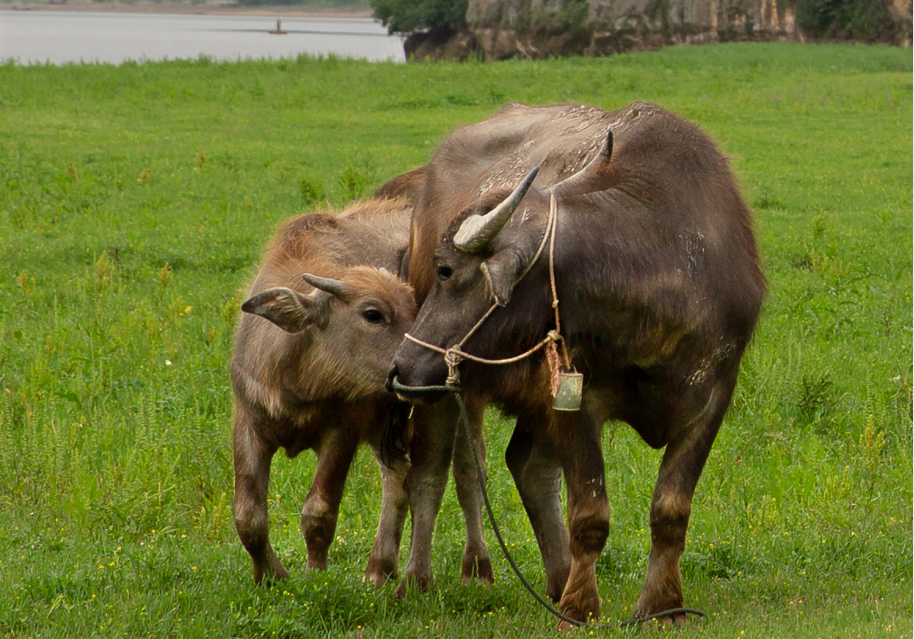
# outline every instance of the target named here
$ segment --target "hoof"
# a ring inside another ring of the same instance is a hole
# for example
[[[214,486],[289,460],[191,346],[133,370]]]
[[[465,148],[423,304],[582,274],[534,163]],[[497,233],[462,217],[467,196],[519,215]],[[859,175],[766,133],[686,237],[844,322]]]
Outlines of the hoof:
[[[326,548],[316,551],[310,548],[307,550],[306,568],[310,571],[323,571],[327,570],[329,553],[328,553]]]
[[[599,620],[600,612],[600,603],[598,595],[578,592],[575,596],[569,597],[567,592],[563,597],[559,604],[559,609],[565,616],[583,623],[595,622]]]
[[[290,573],[279,561],[274,559],[271,570],[258,570],[255,566],[254,575],[255,584],[259,586],[270,587],[276,582],[289,577]]]
[[[560,587],[556,587],[553,585],[547,583],[546,593],[547,597],[555,604],[558,604],[560,602],[564,589],[564,584]]]
[[[664,627],[673,626],[680,627],[686,624],[688,618],[683,614],[676,614],[652,619],[651,621],[642,622],[642,628],[655,626]]]
[[[394,580],[398,578],[398,568],[393,562],[387,562],[370,560],[364,575],[363,580],[371,583],[375,589],[380,589],[390,580]]]
[[[281,580],[289,577],[290,573],[284,566],[277,561],[273,569],[273,579],[277,580]]]
[[[585,625],[574,624],[564,620],[561,620],[558,625],[557,630],[562,633],[586,628],[588,623],[597,623],[599,619],[591,614],[586,615],[586,620],[579,615],[570,614],[568,611],[563,611],[563,614],[584,624]]]
[[[367,582],[371,584],[375,590],[381,589],[389,581],[391,577],[381,572],[372,573],[366,571],[363,577],[363,582]]]
[[[489,556],[480,557],[473,555],[471,556],[464,556],[462,567],[462,581],[463,585],[468,585],[475,579],[489,588],[494,581],[494,573],[492,563]]]
[[[672,626],[681,627],[688,623],[687,615],[684,613],[677,613],[656,617],[651,616],[658,613],[644,613],[636,610],[635,616],[625,625],[636,625],[643,629],[647,629],[656,627],[663,628]],[[657,612],[664,612],[659,610]]]
[[[314,561],[308,560],[307,565],[307,570],[312,571],[327,571],[327,561]]]
[[[683,603],[681,595],[677,597],[659,597],[653,598],[642,595],[634,608],[632,624],[638,624],[644,627],[673,626],[681,626],[687,623],[687,613],[703,616],[701,612],[693,609],[683,608]],[[668,612],[672,614],[663,614]]]
[[[591,613],[583,613],[579,611],[565,610],[560,607],[562,614],[581,623],[575,624],[565,620],[560,621],[557,628],[558,632],[566,632],[585,627],[589,623],[595,623],[599,621],[599,616]]]
[[[399,584],[395,593],[395,598],[400,599],[405,599],[409,593],[418,592],[428,592],[431,588],[431,578],[421,578],[414,575],[405,575]]]

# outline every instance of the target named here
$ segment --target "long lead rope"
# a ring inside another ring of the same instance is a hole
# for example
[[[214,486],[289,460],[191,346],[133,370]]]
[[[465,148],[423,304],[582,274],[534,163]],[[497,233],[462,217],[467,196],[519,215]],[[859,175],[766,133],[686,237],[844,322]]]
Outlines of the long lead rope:
[[[483,498],[489,520],[497,540],[505,557],[518,579],[531,595],[547,610],[559,619],[578,627],[586,626],[587,622],[582,621],[569,617],[553,606],[550,602],[540,595],[525,577],[516,563],[503,538],[488,497],[484,476],[478,455],[475,440],[469,424],[469,419],[462,396],[452,388],[451,391],[459,406],[464,433],[473,451],[472,457],[476,468],[477,479]],[[691,608],[676,608],[646,616],[634,618],[620,623],[620,627],[625,627],[664,617],[680,614],[693,614],[704,617],[704,612]],[[609,624],[595,623],[589,627],[600,629],[614,627]]]
[[[414,392],[449,392],[454,396],[460,411],[460,420],[467,440],[471,448],[477,479],[490,524],[505,558],[521,583],[540,605],[556,617],[576,627],[587,626],[586,622],[569,617],[557,609],[534,588],[522,573],[508,548],[494,514],[488,495],[481,462],[478,455],[475,438],[470,427],[470,423],[464,400],[459,392],[459,388],[452,385],[426,386],[403,386],[395,377],[391,382],[394,390]],[[682,607],[663,611],[649,615],[630,619],[620,623],[619,626],[624,628],[657,619],[680,614],[693,614],[704,618],[705,613],[698,609]],[[614,627],[609,624],[594,623],[590,627],[596,629],[604,629]]]
[[[505,557],[515,574],[526,589],[544,608],[561,620],[580,628],[588,623],[566,616],[538,593],[521,572],[503,539],[488,497],[482,468],[463,399],[460,392],[459,364],[465,359],[485,364],[498,365],[514,363],[528,357],[545,346],[550,345],[549,357],[551,366],[556,343],[560,344],[566,370],[572,369],[566,345],[561,335],[560,317],[554,265],[554,249],[558,208],[554,192],[550,199],[550,213],[542,240],[532,260],[514,283],[520,282],[530,271],[542,253],[548,240],[549,244],[549,274],[556,328],[548,333],[544,339],[522,354],[509,358],[493,360],[472,355],[463,351],[462,347],[500,305],[494,303],[458,344],[446,349],[421,340],[407,333],[404,338],[443,355],[448,368],[448,375],[444,386],[411,387],[401,385],[396,377],[392,380],[393,389],[414,392],[438,392],[445,391],[453,394],[459,406],[464,433],[471,447],[478,482],[491,526]],[[690,608],[676,608],[646,616],[634,618],[621,623],[621,628],[659,618],[680,614],[694,614],[704,617],[703,611]],[[609,624],[593,624],[592,628],[610,628]]]
[[[478,454],[474,437],[469,424],[469,419],[462,396],[457,392],[452,392],[459,406],[464,433],[471,447],[478,483],[482,494],[488,517],[494,533],[504,555],[512,569],[522,584],[533,597],[545,608],[551,613],[560,619],[575,626],[582,626],[586,623],[569,617],[557,609],[541,595],[535,589],[524,576],[507,547],[495,518],[487,493],[485,480]]]

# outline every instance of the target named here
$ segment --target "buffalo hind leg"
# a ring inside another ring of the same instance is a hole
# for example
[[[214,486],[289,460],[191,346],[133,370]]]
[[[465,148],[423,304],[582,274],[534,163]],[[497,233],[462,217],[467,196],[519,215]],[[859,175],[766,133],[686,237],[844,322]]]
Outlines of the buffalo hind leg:
[[[413,411],[414,432],[411,444],[411,466],[407,480],[407,489],[410,507],[411,529],[410,551],[404,573],[396,592],[396,597],[403,598],[411,587],[426,591],[432,584],[431,545],[435,523],[446,486],[453,452],[458,413],[455,400],[449,396],[433,405],[416,404]]]
[[[595,565],[606,543],[609,525],[609,508],[605,489],[604,466],[601,447],[602,420],[583,407],[579,412],[568,413],[554,412],[550,432],[558,450],[567,486],[568,501],[567,512],[571,559],[570,573],[559,604],[560,610],[569,617],[584,622],[599,619],[600,604]]]
[[[311,487],[303,505],[300,524],[307,548],[307,567],[312,570],[325,570],[327,566],[327,559],[329,547],[334,539],[340,504],[347,475],[359,441],[358,435],[345,429],[329,429],[324,434],[319,444],[315,449],[318,457],[317,466]]]
[[[233,513],[236,530],[243,545],[251,557],[255,583],[285,578],[290,574],[276,556],[269,540],[269,518],[267,502],[271,460],[277,448],[266,444],[256,434],[255,421],[240,404],[236,409],[235,425],[233,431],[233,447],[235,486]]]
[[[385,464],[381,454],[379,444],[372,444],[372,449],[380,466],[382,478],[382,501],[378,527],[365,572],[365,579],[373,584],[374,588],[380,588],[390,579],[397,579],[399,570],[399,547],[408,510],[408,499],[404,485],[409,467],[408,461],[402,457],[387,461],[390,465]]]
[[[533,528],[546,571],[546,594],[554,601],[559,601],[565,588],[570,570],[569,537],[563,518],[561,499],[561,466],[557,453],[546,432],[548,422],[534,415],[522,414],[518,419],[517,424],[505,454],[506,463],[513,477],[526,512]]]
[[[453,471],[457,498],[463,512],[466,528],[466,542],[462,562],[462,582],[468,585],[474,578],[489,586],[494,580],[493,566],[485,540],[482,517],[484,501],[477,477],[476,464],[472,456],[477,456],[483,473],[483,480],[487,481],[485,459],[486,447],[482,432],[482,426],[485,404],[477,402],[468,401],[466,406],[475,449],[468,440],[462,423],[458,423],[453,458]]]
[[[641,618],[684,606],[679,561],[684,549],[694,490],[728,405],[733,385],[722,380],[714,390],[697,419],[669,442],[665,449],[652,498],[650,513],[651,547],[643,590],[634,610],[634,618]],[[661,623],[681,623],[686,619],[683,614],[662,618]]]

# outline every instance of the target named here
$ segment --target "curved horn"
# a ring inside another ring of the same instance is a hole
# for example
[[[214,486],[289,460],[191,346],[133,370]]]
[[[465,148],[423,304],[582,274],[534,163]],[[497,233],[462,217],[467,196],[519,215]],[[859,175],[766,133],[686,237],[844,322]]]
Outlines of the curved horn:
[[[316,288],[324,291],[344,300],[352,293],[352,287],[348,284],[340,280],[320,277],[309,273],[304,273],[302,277],[307,283]]]
[[[613,132],[609,130],[600,152],[581,170],[551,188],[552,192],[558,195],[565,193],[577,193],[588,192],[593,189],[592,184],[588,184],[589,180],[596,179],[602,169],[610,163],[613,150]]]
[[[539,167],[535,167],[506,199],[488,213],[484,215],[474,215],[464,220],[454,237],[453,244],[458,250],[469,253],[479,252],[495,238],[510,218],[527,192],[539,171]]]

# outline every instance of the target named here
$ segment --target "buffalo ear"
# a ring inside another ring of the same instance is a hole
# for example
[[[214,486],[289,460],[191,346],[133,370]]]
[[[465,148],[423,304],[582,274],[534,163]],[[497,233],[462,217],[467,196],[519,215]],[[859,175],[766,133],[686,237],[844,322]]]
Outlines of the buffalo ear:
[[[499,306],[505,306],[510,300],[519,274],[524,265],[524,261],[518,253],[507,248],[497,253],[482,263],[480,267],[485,277],[490,295]]]
[[[329,320],[329,294],[319,290],[314,291],[311,295],[306,296],[284,287],[280,287],[264,291],[246,301],[242,306],[242,311],[263,317],[289,333],[298,333],[315,324],[320,329],[326,328]]]

